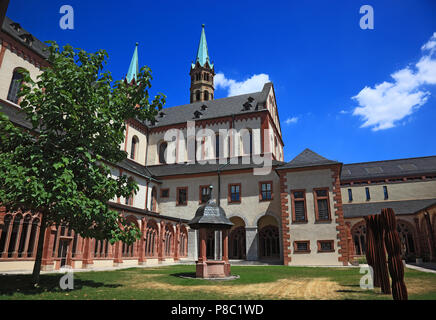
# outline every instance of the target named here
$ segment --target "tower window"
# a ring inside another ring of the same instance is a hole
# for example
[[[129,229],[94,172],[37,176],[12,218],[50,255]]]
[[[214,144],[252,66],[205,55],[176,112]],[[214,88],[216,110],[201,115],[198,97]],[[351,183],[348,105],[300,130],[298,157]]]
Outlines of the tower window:
[[[200,91],[196,91],[196,101],[200,101],[201,97],[200,96]]]
[[[205,101],[209,100],[209,92],[207,91],[204,92],[204,97]]]
[[[8,100],[12,102],[17,103],[18,101],[18,93],[21,87],[23,80],[23,74],[18,70],[20,69],[16,69],[13,73],[13,75],[10,86],[7,99]]]
[[[352,189],[350,188],[349,187],[348,192],[349,202],[352,202],[353,200]]]
[[[131,151],[130,158],[134,160],[136,158],[138,145],[139,140],[135,135],[132,139],[131,144]]]
[[[369,201],[370,199],[370,194],[369,187],[365,187],[366,195],[366,200]]]
[[[166,164],[165,153],[167,148],[167,144],[168,143],[164,142],[159,146],[159,163],[164,164]]]

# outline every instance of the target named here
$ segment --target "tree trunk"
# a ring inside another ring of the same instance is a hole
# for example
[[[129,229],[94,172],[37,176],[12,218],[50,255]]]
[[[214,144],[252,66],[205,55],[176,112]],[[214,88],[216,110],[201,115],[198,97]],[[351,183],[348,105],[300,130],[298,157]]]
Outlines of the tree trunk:
[[[42,214],[42,216],[40,230],[37,248],[36,258],[35,259],[32,277],[32,284],[33,286],[37,286],[39,282],[39,278],[40,274],[42,259],[44,244],[45,235],[46,227],[46,214]]]

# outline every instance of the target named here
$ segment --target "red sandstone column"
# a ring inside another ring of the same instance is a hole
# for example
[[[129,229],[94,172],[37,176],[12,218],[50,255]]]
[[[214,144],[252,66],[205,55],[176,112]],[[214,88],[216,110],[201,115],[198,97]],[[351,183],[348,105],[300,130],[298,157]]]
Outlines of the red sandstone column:
[[[227,277],[229,277],[231,274],[230,269],[230,265],[228,257],[228,239],[229,229],[228,231],[227,229],[222,231],[223,235],[223,254],[222,258],[225,263],[224,266],[224,272]]]
[[[421,233],[419,223],[419,218],[417,218],[415,217],[414,219],[416,230],[417,237],[415,243],[416,241],[417,253],[417,258],[422,258],[423,254],[422,250],[421,237]]]
[[[179,261],[179,255],[180,237],[180,224],[177,224],[176,227],[175,245],[174,252],[174,261]]]
[[[206,257],[206,230],[202,228],[202,229],[199,230],[200,242],[200,250],[198,260],[200,262],[206,262],[207,258]]]
[[[139,259],[138,261],[141,265],[146,263],[145,252],[145,233],[147,222],[145,218],[141,220],[141,237],[139,247]]]
[[[223,230],[223,255],[222,259],[226,262],[228,262],[228,230]]]
[[[52,255],[54,242],[54,233],[52,229],[52,227],[47,227],[45,232],[44,241],[43,253],[42,257],[41,268],[44,271],[49,270],[53,270],[53,259]]]
[[[16,259],[18,256],[18,249],[21,238],[22,231],[23,227],[24,220],[24,216],[22,213],[22,218],[20,221],[18,230],[17,235],[15,241],[14,248],[13,246],[12,258]]]
[[[163,244],[163,237],[165,229],[165,226],[163,221],[161,221],[159,230],[159,234],[158,239],[159,239],[158,246],[158,263],[162,263],[164,261],[163,252],[164,251]]]
[[[94,239],[86,238],[84,241],[84,251],[83,255],[82,268],[87,268],[93,265],[93,247],[92,245],[94,241]]]
[[[122,243],[123,242],[119,241],[115,243],[115,252],[114,261],[114,265],[119,265],[117,264],[123,263],[122,256]]]

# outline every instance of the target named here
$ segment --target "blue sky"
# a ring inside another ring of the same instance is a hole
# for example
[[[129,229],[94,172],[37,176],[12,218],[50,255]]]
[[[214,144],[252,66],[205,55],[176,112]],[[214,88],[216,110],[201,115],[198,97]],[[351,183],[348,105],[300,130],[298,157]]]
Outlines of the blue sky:
[[[436,31],[436,0],[399,0],[261,1],[143,1],[126,0],[122,2],[111,0],[80,1],[76,0],[48,1],[11,0],[7,15],[41,40],[54,40],[90,51],[105,49],[109,55],[108,68],[116,79],[126,76],[135,43],[139,41],[139,64],[151,67],[153,74],[152,93],[162,92],[167,95],[167,107],[189,103],[189,66],[195,58],[202,24],[206,24],[206,34],[210,56],[222,78],[239,83],[251,79],[249,87],[267,78],[274,83],[285,146],[285,161],[290,160],[307,147],[328,158],[347,163],[436,155],[436,56],[433,35]],[[60,7],[66,4],[74,8],[74,30],[63,30],[59,27]],[[364,30],[359,27],[361,5],[370,4],[374,10],[374,30]],[[215,91],[215,98],[226,97],[233,88],[221,86]]]

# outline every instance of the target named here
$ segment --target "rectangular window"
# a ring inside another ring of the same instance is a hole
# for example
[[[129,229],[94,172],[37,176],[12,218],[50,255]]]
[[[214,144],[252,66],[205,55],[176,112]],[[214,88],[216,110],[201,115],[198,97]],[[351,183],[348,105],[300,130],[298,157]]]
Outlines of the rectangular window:
[[[265,182],[261,182],[259,183],[260,189],[259,200],[262,201],[268,201],[273,199],[272,186],[272,181],[269,181]]]
[[[200,188],[199,193],[200,191],[199,198],[199,203],[201,204],[206,203],[209,199],[209,186],[205,186],[200,186]]]
[[[305,197],[305,190],[294,190],[296,191],[291,191],[292,209],[293,218],[293,222],[307,222],[306,206]]]
[[[318,252],[334,252],[334,240],[320,240],[316,243],[318,243]]]
[[[365,187],[366,195],[366,200],[369,201],[370,199],[370,194],[369,187]]]
[[[187,205],[187,199],[188,187],[178,187],[177,190],[177,200],[176,205],[181,206]]]
[[[350,188],[349,187],[348,192],[349,202],[352,202],[353,200],[352,189]]]
[[[325,189],[314,189],[314,195],[315,211],[316,221],[330,221],[330,206],[329,201],[328,188],[323,188]]]
[[[229,184],[229,195],[228,202],[231,203],[240,203],[241,201],[241,184]]]
[[[310,241],[294,241],[294,253],[310,253]]]
[[[384,195],[384,199],[387,200],[389,198],[387,186],[383,186]]]
[[[168,198],[169,196],[169,190],[168,188],[166,189],[161,189],[161,193],[160,196],[162,198]]]

